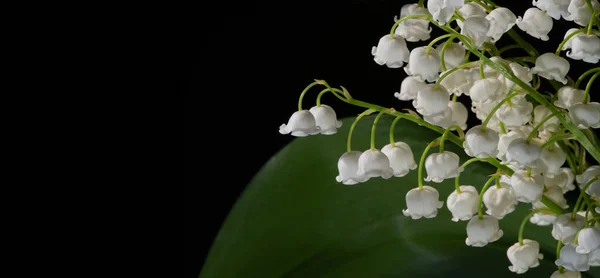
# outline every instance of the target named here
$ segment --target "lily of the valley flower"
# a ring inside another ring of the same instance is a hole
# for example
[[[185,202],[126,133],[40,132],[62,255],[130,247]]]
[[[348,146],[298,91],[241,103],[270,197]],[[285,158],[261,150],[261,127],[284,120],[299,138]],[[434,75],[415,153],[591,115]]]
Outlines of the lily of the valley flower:
[[[549,40],[548,34],[552,29],[553,25],[553,21],[551,17],[539,9],[535,8],[529,8],[525,13],[522,18],[519,16],[516,21],[517,26],[522,30],[526,32],[533,37],[545,41]]]
[[[497,148],[498,149],[497,158],[503,161],[506,161],[506,154],[509,144],[514,140],[518,138],[519,138],[523,139],[527,137],[523,132],[517,129],[508,132],[504,134],[500,134],[499,136],[499,140]]]
[[[449,92],[458,96],[465,94],[469,94],[470,89],[473,84],[467,79],[467,70],[463,69],[458,69],[448,74],[445,78],[440,81],[440,85],[446,88]],[[442,76],[452,69],[441,73]]]
[[[575,189],[574,181],[575,177],[572,170],[568,167],[564,167],[559,170],[559,172],[552,177],[544,176],[544,182],[547,187],[552,187],[556,186],[562,189],[563,194],[567,192]]]
[[[579,25],[583,26],[587,26],[587,25],[592,17],[592,13],[587,5],[586,0],[571,0],[569,4],[567,9],[569,13],[569,17],[565,17],[566,20],[573,21]],[[600,11],[600,3],[596,0],[590,0],[595,13],[596,12]]]
[[[485,18],[490,22],[490,26],[487,36],[491,37],[491,41],[494,43],[500,39],[502,35],[511,29],[516,23],[517,18],[513,12],[506,8],[500,7],[491,11]]]
[[[530,70],[534,73],[546,79],[551,80],[555,80],[565,84],[567,83],[567,79],[565,77],[570,69],[570,65],[568,61],[561,57],[557,56],[553,53],[544,53],[537,58],[535,62],[535,66]]]
[[[517,243],[513,244],[507,251],[507,256],[513,266],[509,266],[509,270],[518,274],[522,274],[526,272],[531,268],[539,266],[539,260],[543,259],[543,254],[539,254],[539,244],[536,240],[523,239],[523,244]]]
[[[419,219],[423,217],[428,218],[432,218],[436,216],[438,211],[443,205],[443,201],[439,201],[439,195],[438,191],[434,187],[424,185],[422,189],[418,188],[411,189],[406,195],[406,199],[407,209],[402,210],[404,215],[413,219]]]
[[[400,92],[395,92],[394,96],[400,100],[404,101],[413,100],[417,98],[417,94],[425,84],[419,77],[413,76],[409,76],[405,78],[401,81]]]
[[[533,0],[532,4],[541,10],[545,11],[548,15],[558,21],[561,17],[565,18],[569,16],[568,7],[571,0]]]
[[[540,157],[540,165],[545,176],[552,177],[557,174],[559,174],[561,170],[561,166],[566,162],[566,154],[557,145],[553,148],[546,148],[542,150]]]
[[[388,157],[390,164],[390,166],[393,170],[393,175],[396,177],[402,177],[408,174],[410,170],[414,170],[417,166],[415,162],[413,153],[409,145],[403,142],[395,142],[392,146],[392,144],[385,145],[380,151]]]
[[[483,196],[483,202],[487,209],[486,213],[498,219],[502,219],[506,215],[514,211],[515,208],[518,203],[515,193],[509,183],[500,182],[501,187],[493,186],[486,190]]]
[[[465,106],[465,105],[460,102],[456,102],[452,101],[448,103],[448,106],[451,110],[451,117],[452,121],[451,125],[457,125],[463,130],[467,128],[467,124],[466,124],[468,117],[468,112]],[[450,126],[449,124],[448,126],[442,128],[446,128]]]
[[[431,29],[429,26],[429,21],[424,19],[407,19],[399,24],[395,30],[395,34],[402,36],[406,41],[413,42],[424,41],[429,40],[430,36]],[[428,11],[424,8],[416,4],[407,4],[402,6],[400,14],[400,18],[412,15],[429,15]],[[398,21],[398,18],[395,18],[394,21]]]
[[[390,166],[390,162],[388,158],[385,154],[378,150],[374,149],[370,149],[363,152],[360,156],[358,160],[358,169],[357,174],[364,177],[368,179],[371,178],[380,177],[384,179],[389,179],[393,174],[393,170]]]
[[[422,86],[418,92],[416,99],[414,99],[412,103],[415,108],[420,115],[426,116],[443,113],[448,107],[449,98],[449,94],[447,90],[443,87],[436,87],[430,84],[427,84]]]
[[[290,134],[297,137],[305,137],[305,136],[318,134],[320,132],[320,128],[316,125],[316,120],[313,114],[307,110],[301,110],[293,113],[289,120],[287,124],[282,124],[279,129],[280,134]]]
[[[573,271],[589,271],[589,266],[588,262],[589,258],[589,254],[581,254],[577,253],[574,246],[570,245],[564,245],[561,249],[559,258],[555,262],[556,266],[561,266],[568,270]]]
[[[576,176],[576,180],[582,190],[591,180],[597,176],[600,176],[600,166],[595,165],[589,167],[581,174]],[[600,178],[588,186],[586,193],[591,196],[596,195],[600,196],[598,193],[600,192]]]
[[[373,47],[371,52],[374,57],[375,62],[380,65],[385,65],[390,68],[399,68],[403,66],[405,61],[407,62],[410,54],[404,38],[398,35],[390,36],[390,34],[386,34],[379,40],[378,45]]]
[[[584,104],[576,104],[572,105],[569,109],[569,115],[574,124],[576,124],[578,128],[583,129],[590,128],[600,128],[600,103],[596,102],[591,102]]]
[[[524,98],[518,98],[510,100],[512,102],[506,102],[500,106],[500,108],[496,111],[496,115],[500,121],[501,121],[508,127],[518,127],[526,124],[531,120],[531,116],[533,109],[533,104],[529,102]]]
[[[538,160],[541,154],[541,148],[536,144],[532,142],[528,142],[522,138],[516,138],[510,142],[507,149],[506,156],[507,161],[512,164],[519,168],[531,167],[534,168],[538,166]]]
[[[461,191],[459,194],[456,190],[449,195],[446,203],[448,208],[451,212],[453,216],[451,220],[457,222],[460,220],[465,221],[470,220],[475,213],[477,213],[477,207],[479,196],[476,188],[472,186],[468,185],[462,185],[459,187]]]
[[[464,18],[467,19],[474,16],[480,16],[485,17],[487,14],[486,9],[481,6],[478,4],[474,3],[470,2],[472,3],[466,3],[461,7],[457,10],[457,13]],[[456,22],[458,26],[462,29],[465,23],[460,20],[457,20]]]
[[[469,92],[469,96],[471,97],[472,101],[479,104],[484,103],[488,103],[500,99],[504,94],[506,90],[505,85],[501,81],[494,77],[489,78],[481,79],[474,82]]]
[[[577,243],[576,252],[580,254],[588,254],[596,250],[600,247],[600,229],[593,227],[582,228],[577,237]]]
[[[463,146],[467,155],[480,158],[495,157],[498,152],[497,146],[499,141],[499,137],[497,133],[490,129],[481,130],[482,125],[477,125],[468,130],[465,136],[465,141],[463,142]]]
[[[427,181],[431,181],[437,183],[441,183],[444,179],[455,178],[459,173],[463,169],[459,169],[459,158],[457,154],[447,151],[442,152],[444,153],[435,153],[431,154],[426,158],[425,162],[425,166],[427,173],[427,177],[423,180]]]
[[[467,232],[466,245],[476,247],[482,247],[501,238],[503,234],[503,230],[499,229],[499,224],[498,219],[492,216],[486,215],[485,214],[481,220],[477,215],[472,217],[468,223],[466,228]]]
[[[556,240],[562,241],[564,245],[572,244],[579,229],[584,226],[585,218],[577,214],[573,220],[571,217],[571,213],[561,214],[563,215],[558,216],[556,222],[553,224],[552,235]]]
[[[464,63],[465,55],[466,55],[466,51],[465,47],[458,43],[453,42],[444,50],[444,60],[445,64],[448,69],[456,67]],[[435,49],[441,58],[442,49],[444,44],[440,44]]]
[[[544,185],[543,182],[543,178],[541,175],[533,174],[528,175],[526,170],[517,170],[511,177],[511,184],[515,193],[517,200],[521,202],[530,203],[538,201],[541,199]]]
[[[316,126],[320,128],[320,133],[326,135],[331,135],[337,133],[337,128],[341,128],[343,122],[338,120],[335,111],[329,106],[325,105],[316,106],[312,107],[309,111],[313,114],[316,122]]]
[[[568,109],[574,105],[583,103],[584,95],[584,90],[576,89],[570,86],[563,86],[558,90],[557,95],[557,99],[554,103],[554,105],[561,108]]]
[[[454,13],[456,9],[462,7],[464,4],[464,0],[427,0],[427,8],[434,20],[438,21],[442,25],[447,23],[450,19]]]
[[[570,40],[571,44],[571,51],[566,53],[567,57],[576,60],[582,60],[585,62],[595,64],[600,60],[600,39],[598,36],[594,35],[577,34]]]
[[[488,35],[490,28],[490,22],[483,16],[473,16],[466,18],[461,29],[461,34],[462,34],[468,37],[472,40],[476,47],[480,48],[486,42],[490,41],[490,37]]]
[[[358,162],[362,152],[358,151],[345,152],[339,159],[338,162],[338,167],[339,175],[335,177],[337,181],[347,185],[353,185],[358,183],[365,182],[368,178],[358,175]]]
[[[533,113],[533,118],[532,125],[536,125],[547,117],[549,117],[552,113],[548,108],[543,105],[538,105],[534,108]],[[560,123],[558,118],[556,116],[552,116],[551,118],[547,120],[542,124],[542,128],[543,130],[547,130],[556,131],[556,129]]]
[[[410,53],[408,64],[404,68],[405,72],[410,76],[417,76],[423,80],[425,80],[429,82],[433,82],[438,79],[441,69],[440,58],[438,54],[435,50],[428,53],[426,52],[427,46],[421,46],[413,49]]]

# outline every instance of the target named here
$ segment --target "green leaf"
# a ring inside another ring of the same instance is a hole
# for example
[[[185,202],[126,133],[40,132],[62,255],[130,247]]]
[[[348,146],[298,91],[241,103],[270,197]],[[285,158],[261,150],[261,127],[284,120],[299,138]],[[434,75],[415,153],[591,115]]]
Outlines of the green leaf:
[[[417,186],[417,170],[404,177],[385,180],[378,178],[358,185],[346,185],[336,182],[338,158],[345,152],[347,133],[353,119],[348,117],[336,135],[319,135],[295,139],[268,162],[254,178],[230,213],[214,242],[200,276],[204,278],[219,277],[419,277],[501,277],[520,276],[507,270],[510,263],[506,256],[507,248],[517,242],[519,224],[532,205],[520,203],[515,211],[499,222],[504,234],[501,239],[484,247],[468,247],[465,243],[467,221],[452,222],[450,213],[444,203],[436,218],[413,220],[403,215],[402,210],[406,208],[405,197],[407,191]],[[548,277],[558,268],[554,265],[556,242],[550,234],[551,226],[541,227],[527,223],[523,237],[539,241],[544,258],[539,265],[520,277]],[[417,163],[426,145],[440,134],[401,119],[395,130],[396,141],[405,141],[411,146]],[[495,169],[484,163],[473,163],[461,174],[461,183],[475,186],[479,190]],[[365,150],[369,148],[371,125],[375,116],[362,118],[357,126],[352,141],[354,150]],[[380,148],[389,143],[388,131],[393,118],[385,115],[378,124],[376,144]],[[439,184],[428,183],[439,190],[441,200],[446,201],[447,196],[454,190],[454,180],[447,180]],[[460,148],[449,142],[445,149],[461,155],[461,163],[469,159]]]

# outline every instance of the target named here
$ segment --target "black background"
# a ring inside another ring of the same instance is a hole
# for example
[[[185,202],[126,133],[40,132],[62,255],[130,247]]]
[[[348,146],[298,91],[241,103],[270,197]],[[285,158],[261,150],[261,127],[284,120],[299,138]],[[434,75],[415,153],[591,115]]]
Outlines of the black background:
[[[314,79],[325,79],[334,87],[341,85],[347,88],[354,98],[398,109],[411,107],[410,102],[401,102],[393,97],[405,75],[402,69],[391,69],[375,64],[371,51],[381,36],[388,33],[402,5],[418,1],[360,0],[333,5],[320,1],[303,1],[297,5],[286,1],[237,4],[206,7],[202,16],[192,17],[191,24],[193,37],[203,37],[196,51],[200,58],[191,54],[181,67],[179,89],[184,94],[185,180],[184,204],[185,218],[184,250],[185,254],[184,277],[197,277],[212,242],[232,206],[253,176],[266,161],[294,137],[278,134],[278,128],[296,110],[298,94]],[[554,52],[567,29],[575,27],[575,23],[555,20],[550,42],[545,42],[532,38],[519,30],[520,34],[541,52]],[[350,106],[327,94],[323,98],[323,103],[334,107],[339,118],[359,114],[363,109]],[[497,0],[496,3],[509,8],[518,16],[531,6],[531,1],[507,1]],[[567,59],[572,63],[569,76],[575,78],[593,65]],[[317,93],[311,90],[304,99],[305,110],[314,105]],[[513,42],[506,34],[496,45],[500,46]],[[522,51],[508,52],[511,56],[526,56]],[[427,44],[409,43],[410,48]],[[432,38],[442,33],[434,29]]]

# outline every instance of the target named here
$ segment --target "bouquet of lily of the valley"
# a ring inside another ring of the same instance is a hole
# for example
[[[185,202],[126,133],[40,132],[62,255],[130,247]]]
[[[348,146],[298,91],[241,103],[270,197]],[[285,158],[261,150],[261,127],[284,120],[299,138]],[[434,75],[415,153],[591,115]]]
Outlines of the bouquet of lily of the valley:
[[[510,271],[520,274],[538,266],[543,257],[535,237],[523,238],[523,231],[527,222],[542,226],[552,226],[551,235],[557,242],[555,265],[557,269],[550,277],[580,277],[582,273],[600,264],[600,167],[587,160],[600,161],[600,144],[594,130],[600,127],[600,103],[590,101],[593,83],[600,74],[598,63],[600,59],[600,3],[596,0],[533,0],[533,6],[520,16],[488,0],[429,0],[403,6],[390,31],[372,49],[375,63],[394,69],[403,68],[407,75],[394,95],[399,101],[411,101],[414,108],[400,111],[354,99],[346,88],[330,86],[325,80],[314,80],[300,95],[297,111],[279,129],[280,133],[299,137],[335,134],[342,124],[332,107],[321,103],[323,94],[332,94],[341,101],[367,109],[356,117],[348,133],[346,150],[337,161],[338,175],[331,178],[344,185],[367,183],[373,179],[403,177],[413,170],[418,172],[417,187],[408,191],[403,215],[415,220],[435,217],[444,204],[434,184],[454,178],[455,190],[446,199],[445,204],[452,215],[451,221],[467,221],[465,240],[466,246],[483,247],[503,237],[501,220],[518,206],[529,206],[531,210],[522,221],[515,243],[506,250]],[[441,135],[428,144],[422,154],[414,155],[410,145],[394,138],[394,127],[400,120],[409,121],[436,131]],[[559,20],[574,26],[564,34],[564,39],[552,53],[540,53],[513,29],[518,28],[536,40],[549,41],[548,33]],[[481,187],[460,183],[461,173],[474,162],[486,162],[498,170]],[[370,149],[365,150],[352,149],[352,133],[362,117],[377,112],[372,128]],[[378,149],[375,142],[377,124],[384,115],[396,117],[390,126],[390,143]],[[314,106],[306,111],[301,104],[305,94],[313,87],[322,87]],[[580,76],[569,77],[570,60],[580,60],[591,67]],[[467,126],[468,108],[457,99],[463,94],[470,98],[470,109],[481,123],[474,126]],[[444,147],[449,142],[460,146],[471,159],[461,164],[458,155]],[[580,192],[574,205],[569,206],[564,195],[576,189]],[[430,41],[427,45],[409,49],[406,42]],[[515,43],[498,49],[495,43],[502,39],[511,40]],[[431,39],[432,28],[442,29],[446,34]],[[524,56],[505,55],[511,49],[520,49]],[[543,84],[554,89],[543,91],[538,89]]]

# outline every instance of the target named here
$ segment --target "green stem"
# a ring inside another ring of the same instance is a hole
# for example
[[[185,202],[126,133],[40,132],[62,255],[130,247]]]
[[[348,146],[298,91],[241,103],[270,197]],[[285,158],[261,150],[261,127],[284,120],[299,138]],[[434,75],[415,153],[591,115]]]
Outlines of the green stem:
[[[600,177],[596,176],[586,183],[586,184],[581,190],[578,198],[573,208],[571,219],[575,219],[577,213],[582,200],[584,195],[586,194],[585,192],[590,185],[600,178]]]
[[[542,149],[543,149],[551,145],[553,145],[556,141],[561,140],[567,140],[572,139],[574,138],[572,134],[564,134],[562,135],[558,135],[551,138],[546,142],[539,147]]]
[[[596,78],[600,75],[600,72],[596,72],[590,79],[587,84],[584,94],[583,103],[587,103],[588,101],[589,96],[589,92],[591,88],[591,86]]]
[[[577,89],[578,89],[580,85],[583,80],[584,79],[589,75],[594,73],[600,71],[600,67],[595,67],[597,68],[593,68],[583,73],[577,80],[574,85],[574,88]]]
[[[438,141],[441,137],[437,138],[428,144],[424,150],[421,157],[418,168],[418,186],[419,190],[423,190],[423,169],[426,156],[429,151]]]
[[[354,131],[356,125],[361,118],[374,112],[372,109],[367,109],[367,110],[358,115],[353,122],[353,123],[350,128],[348,135],[347,142],[347,152],[351,152],[352,150],[351,145],[351,141],[352,135]]]
[[[521,45],[515,44],[511,45],[509,45],[499,49],[498,53],[499,53],[500,56],[503,52],[513,49],[524,49]]]
[[[376,128],[378,122],[381,117],[384,113],[384,110],[383,110],[379,112],[374,121],[372,126],[371,137],[371,150],[376,150],[375,146]]]
[[[556,116],[554,114],[550,114],[539,122],[532,130],[530,134],[528,136],[526,140],[529,142],[537,135],[537,131],[542,127],[542,125],[550,119]]]
[[[518,235],[518,241],[520,246],[522,246],[524,245],[523,240],[523,234],[524,228],[528,220],[536,213],[538,213],[538,211],[537,210],[533,210],[525,216],[521,223]]]
[[[426,15],[410,15],[405,17],[404,17],[395,22],[390,31],[390,35],[393,39],[395,32],[395,30],[400,23],[406,20],[411,19],[427,19],[430,17]]]
[[[458,131],[459,131],[459,134],[461,134],[460,138],[464,138],[464,135],[460,127],[456,125],[451,125],[445,130],[441,138],[439,152],[442,153],[444,152],[444,143],[451,129],[453,128]]]
[[[486,77],[485,78],[484,67],[484,63],[482,62],[480,62],[479,69],[479,71],[481,79],[485,79]]]
[[[472,158],[468,160],[459,167],[459,169],[463,169],[470,164],[477,161],[482,161],[482,159],[478,158]],[[455,186],[457,193],[461,193],[460,188],[460,172],[461,174],[460,170],[459,172],[455,179]],[[441,149],[441,146],[440,147]]]
[[[592,31],[592,27],[596,18],[596,14],[594,9],[592,5],[590,0],[586,0],[586,3],[591,14],[590,21],[588,25],[587,32],[587,33],[585,34],[590,35]]]
[[[450,46],[452,42],[455,37],[453,36],[452,36],[445,42],[442,48],[440,56],[441,62],[441,67],[443,72],[445,72],[447,70],[445,62],[445,52],[446,48]]]
[[[509,94],[492,109],[484,121],[481,126],[481,130],[484,131],[485,131],[487,125],[491,118],[500,107],[506,102],[510,100],[510,99],[518,94],[518,92],[514,92],[510,94]]]
[[[481,221],[483,218],[483,196],[488,187],[491,185],[495,178],[496,177],[491,177],[485,184],[481,190],[479,197],[478,204],[478,217]]]
[[[439,41],[452,36],[453,35],[447,34],[440,36],[432,40],[427,46],[425,52],[425,54],[429,54],[430,51],[434,44],[438,42]]]
[[[392,147],[395,145],[394,133],[394,129],[396,124],[400,119],[404,118],[403,114],[401,117],[400,115],[396,117],[392,123],[390,128],[389,135],[390,143]]]
[[[574,156],[569,147],[562,141],[558,141],[557,144],[558,144],[560,148],[566,155],[566,159],[570,169],[574,169],[575,170],[577,169],[577,165],[576,165]]]
[[[442,80],[452,73],[460,69],[461,69],[474,66],[475,65],[479,64],[478,60],[473,62],[470,62],[460,65],[449,70],[439,77],[434,86],[434,87],[438,87]]]
[[[321,100],[322,94],[323,96],[326,92],[330,92],[334,94],[335,96],[336,92],[335,92],[330,88],[326,88],[321,91],[317,97],[316,104],[316,106],[321,106]]]
[[[502,133],[505,134],[507,133],[504,123],[501,121],[499,121],[500,128]]]
[[[544,195],[542,195],[542,198],[540,202],[543,204],[551,211],[555,214],[559,215],[564,213],[564,210],[550,199]]]
[[[310,83],[302,92],[300,95],[298,102],[298,111],[302,111],[302,101],[304,97],[304,96],[308,91],[310,88],[314,86],[319,84],[319,83],[315,81],[315,82]]]
[[[573,32],[566,37],[564,39],[559,45],[555,53],[556,56],[559,56],[561,51],[564,46],[570,39],[576,35],[585,31],[584,29],[580,29],[578,30]]]

